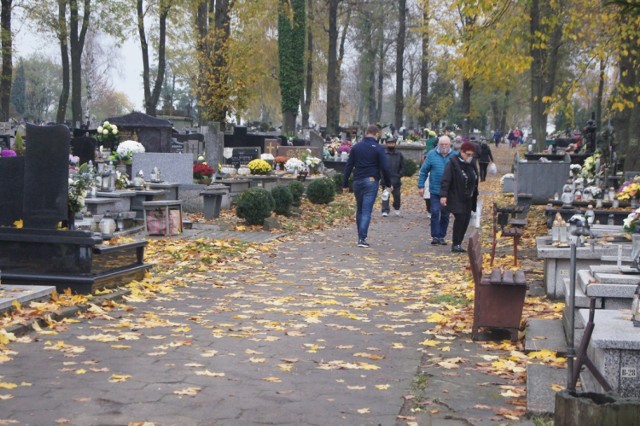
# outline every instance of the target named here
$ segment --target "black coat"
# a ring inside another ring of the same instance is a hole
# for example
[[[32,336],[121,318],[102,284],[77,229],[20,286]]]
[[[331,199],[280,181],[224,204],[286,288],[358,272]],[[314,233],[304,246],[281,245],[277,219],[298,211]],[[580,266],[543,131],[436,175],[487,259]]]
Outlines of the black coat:
[[[452,213],[463,213],[473,211],[476,209],[478,194],[478,175],[476,165],[464,162],[458,154],[457,156],[452,157],[449,162],[447,162],[442,179],[440,197],[447,197],[447,204],[446,209]]]
[[[489,146],[486,142],[482,142],[479,148],[479,162],[481,163],[485,163],[494,162],[491,150]]]

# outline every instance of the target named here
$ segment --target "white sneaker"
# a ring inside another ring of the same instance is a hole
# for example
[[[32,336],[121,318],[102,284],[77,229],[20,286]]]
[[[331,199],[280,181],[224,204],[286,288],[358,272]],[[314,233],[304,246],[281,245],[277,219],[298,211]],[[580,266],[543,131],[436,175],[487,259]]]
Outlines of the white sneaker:
[[[388,215],[388,213],[387,212],[383,212],[382,215],[383,217],[387,217]]]
[[[400,216],[400,210],[394,210],[394,212],[396,216]]]
[[[427,218],[430,219],[431,217],[431,213],[427,213]]]

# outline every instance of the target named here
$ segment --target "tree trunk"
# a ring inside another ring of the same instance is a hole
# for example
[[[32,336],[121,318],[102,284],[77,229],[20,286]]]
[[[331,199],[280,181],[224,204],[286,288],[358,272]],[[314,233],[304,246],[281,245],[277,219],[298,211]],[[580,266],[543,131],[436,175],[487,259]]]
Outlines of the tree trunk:
[[[328,41],[329,45],[328,52],[327,75],[327,103],[326,107],[327,123],[326,135],[335,135],[338,133],[340,112],[339,95],[340,88],[339,84],[335,84],[338,80],[338,61],[337,54],[338,26],[337,17],[338,7],[341,0],[328,0],[329,10],[329,18]]]
[[[606,60],[602,59],[599,65],[600,69],[597,95],[596,99],[595,118],[595,123],[598,129],[601,129],[603,124],[602,121],[602,105],[604,97],[604,87],[605,83],[606,71]]]
[[[227,70],[227,65],[226,57],[228,46],[228,41],[231,32],[230,23],[230,10],[232,6],[233,0],[216,0],[213,12],[215,27],[215,41],[213,55],[214,53],[214,66],[219,70]],[[218,110],[214,116],[214,121],[222,123],[226,123],[227,119],[228,107],[223,107]],[[217,74],[216,84],[221,86],[226,84],[227,75],[225,71]]]
[[[166,66],[165,46],[166,40],[166,19],[171,5],[160,4],[158,51],[158,64],[156,77],[153,90],[151,90],[150,83],[151,78],[150,73],[150,67],[148,53],[148,44],[146,38],[144,23],[143,0],[137,0],[138,31],[140,39],[143,63],[143,76],[144,98],[145,111],[148,115],[155,116],[160,95],[163,83]]]
[[[545,145],[547,120],[548,115],[544,99],[554,94],[558,54],[562,37],[562,25],[557,22],[553,28],[545,28],[542,23],[550,15],[559,13],[559,10],[554,10],[548,5],[541,5],[540,0],[532,0],[530,12],[530,32],[531,42],[530,49],[532,58],[531,71],[531,121],[533,138],[536,142],[536,149],[540,150]],[[550,36],[545,48],[540,46],[538,34],[546,34]]]
[[[638,109],[633,89],[637,85],[638,77],[638,68],[636,64],[637,57],[630,54],[621,55],[619,62],[619,85],[622,91],[618,95],[627,103],[635,106],[626,108],[614,115],[613,123],[615,131],[615,139],[617,147],[617,155],[623,157],[625,171],[632,170],[636,170],[640,159],[637,154],[638,150],[638,138],[637,127],[634,122],[638,115],[637,109]],[[631,46],[636,46],[637,40],[634,36],[629,36],[622,40],[620,50],[632,51]]]
[[[430,122],[431,118],[428,109],[429,76],[430,71],[429,56],[430,52],[429,45],[429,35],[428,31],[423,31],[422,36],[422,48],[421,71],[420,100],[420,104],[419,108],[421,113],[421,120],[420,124],[422,128],[426,127]],[[425,2],[423,16],[423,25],[427,24],[429,20],[429,16],[428,12],[429,4],[428,0]]]
[[[11,20],[11,6],[12,0],[1,0],[0,25],[1,46],[2,54],[2,70],[0,78],[0,119],[3,121],[8,121],[10,114],[10,107],[11,89],[13,69],[12,62],[12,43]]]
[[[399,23],[396,47],[396,85],[395,108],[394,120],[396,128],[399,129],[403,124],[404,100],[404,60],[403,62],[405,44],[406,30],[406,0],[399,0],[398,6],[399,8]]]
[[[81,61],[84,45],[85,38],[89,21],[91,0],[84,0],[83,7],[84,7],[81,27],[79,23],[78,0],[70,0],[70,42],[71,64],[71,97],[72,119],[72,126],[76,126],[83,121],[82,112],[82,66]]]
[[[307,0],[307,12],[308,16],[307,29],[307,44],[306,48],[307,52],[306,65],[306,73],[305,89],[301,103],[301,124],[303,128],[309,128],[309,121],[313,84],[313,35],[311,29],[311,24],[313,21],[313,4],[311,0]]]
[[[472,84],[470,80],[466,78],[463,78],[462,99],[463,130],[462,131],[463,135],[468,137],[470,133],[471,125],[470,115],[471,111],[471,100]]]
[[[295,133],[296,115],[291,111],[283,111],[283,130],[284,128],[286,133],[287,129],[291,130],[287,133],[292,135]]]
[[[200,57],[205,57],[206,47],[206,37],[208,29],[207,21],[208,9],[208,5],[207,0],[202,0],[197,4],[196,18],[197,38],[196,45],[196,49]],[[205,72],[205,65],[203,61],[200,61],[198,71],[197,84],[199,93],[205,93],[204,87],[206,83],[204,78]],[[203,107],[199,107],[198,112],[199,122],[204,122],[206,115]]]
[[[70,67],[68,47],[68,34],[66,20],[66,0],[58,0],[58,37],[60,44],[61,57],[62,75],[62,87],[59,100],[56,118],[56,122],[61,124],[65,122],[66,112],[70,88]]]

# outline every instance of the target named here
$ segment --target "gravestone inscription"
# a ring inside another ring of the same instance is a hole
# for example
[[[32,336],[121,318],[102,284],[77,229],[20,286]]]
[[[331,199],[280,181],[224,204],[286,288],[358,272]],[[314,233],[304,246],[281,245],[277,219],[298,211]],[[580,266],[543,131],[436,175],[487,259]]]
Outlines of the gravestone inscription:
[[[234,148],[233,147],[232,156],[229,161],[233,166],[237,168],[241,165],[245,165],[254,159],[260,158],[261,151],[259,147],[238,147]]]

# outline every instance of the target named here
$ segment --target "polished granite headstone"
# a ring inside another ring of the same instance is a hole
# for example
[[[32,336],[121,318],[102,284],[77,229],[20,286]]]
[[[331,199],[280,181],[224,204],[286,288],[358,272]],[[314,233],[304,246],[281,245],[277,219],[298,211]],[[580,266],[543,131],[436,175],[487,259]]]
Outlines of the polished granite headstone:
[[[95,165],[95,153],[97,142],[95,139],[87,136],[82,136],[78,137],[74,137],[71,141],[71,146],[72,154],[79,157],[79,164],[83,164],[92,161]]]
[[[0,227],[5,226],[13,226],[14,222],[22,217],[23,201],[24,173],[24,157],[2,157],[0,160],[0,198],[2,205],[0,209]]]
[[[146,241],[104,247],[102,238],[87,231],[73,231],[56,229],[58,222],[66,220],[68,215],[68,164],[70,131],[64,126],[27,126],[28,139],[24,169],[24,197],[13,196],[14,200],[19,198],[22,209],[18,212],[24,221],[24,228],[0,227],[0,266],[3,282],[7,284],[30,285],[55,285],[59,292],[69,288],[76,293],[90,293],[99,288],[115,286],[136,279],[141,279],[150,266],[143,262]],[[13,172],[18,173],[20,167],[15,165]]]
[[[25,155],[23,216],[24,228],[49,229],[55,229],[58,222],[66,220],[68,216],[68,192],[70,137],[70,132],[67,126],[62,125],[40,126],[27,124],[27,141]]]

